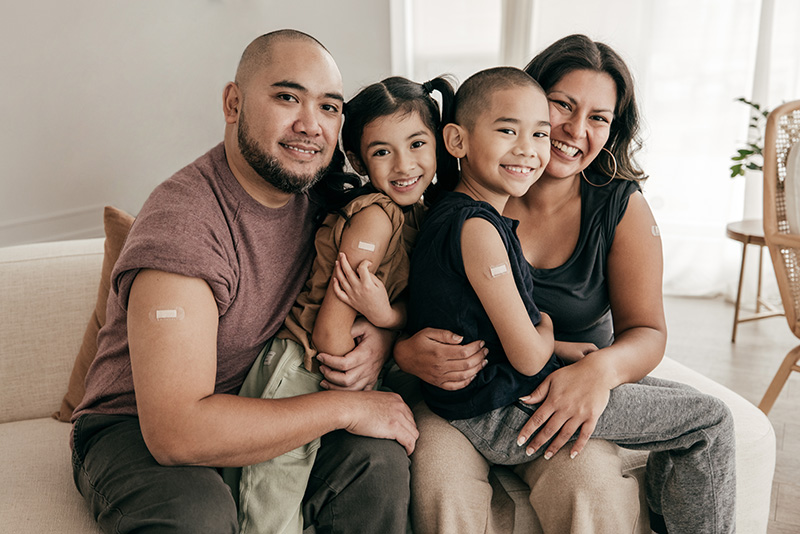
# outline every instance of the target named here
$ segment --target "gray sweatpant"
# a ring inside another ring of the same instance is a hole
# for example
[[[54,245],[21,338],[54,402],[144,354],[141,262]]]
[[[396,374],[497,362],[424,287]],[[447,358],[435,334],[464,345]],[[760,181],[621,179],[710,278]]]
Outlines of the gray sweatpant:
[[[645,479],[648,504],[652,512],[663,515],[668,532],[685,533],[729,534],[735,532],[735,440],[732,416],[727,406],[717,398],[700,392],[690,386],[662,379],[647,377],[638,383],[621,385],[611,391],[608,404],[591,437],[608,440],[628,449],[652,451],[647,462]],[[519,432],[538,406],[518,402],[470,419],[449,421],[460,430],[489,461],[496,464],[513,465],[528,462],[542,455],[548,449],[543,445],[533,456],[527,456],[524,446],[517,446],[516,441]]]

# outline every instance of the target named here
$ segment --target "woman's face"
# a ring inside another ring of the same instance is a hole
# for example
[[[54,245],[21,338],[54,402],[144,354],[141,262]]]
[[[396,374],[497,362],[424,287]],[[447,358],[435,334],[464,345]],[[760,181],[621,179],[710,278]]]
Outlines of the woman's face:
[[[617,100],[617,88],[612,78],[607,73],[581,69],[569,72],[547,91],[551,125],[551,158],[545,172],[549,176],[557,178],[565,178],[574,176],[587,167],[597,156],[608,140]]]

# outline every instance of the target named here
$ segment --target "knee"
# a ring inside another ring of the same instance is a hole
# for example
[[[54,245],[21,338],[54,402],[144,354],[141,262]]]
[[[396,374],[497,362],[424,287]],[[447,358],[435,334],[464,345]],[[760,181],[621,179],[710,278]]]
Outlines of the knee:
[[[188,481],[180,494],[174,496],[163,503],[163,523],[167,527],[162,530],[171,534],[195,534],[199,532],[229,533],[234,534],[238,532],[238,521],[236,507],[229,489],[214,472],[209,476],[194,477]]]
[[[365,439],[363,443],[353,452],[356,456],[355,460],[361,471],[361,478],[369,484],[374,483],[377,488],[386,488],[396,490],[398,495],[409,491],[410,471],[410,461],[404,448],[393,440],[375,439]],[[389,495],[394,491],[376,491],[376,493]],[[381,496],[375,494],[375,499]]]

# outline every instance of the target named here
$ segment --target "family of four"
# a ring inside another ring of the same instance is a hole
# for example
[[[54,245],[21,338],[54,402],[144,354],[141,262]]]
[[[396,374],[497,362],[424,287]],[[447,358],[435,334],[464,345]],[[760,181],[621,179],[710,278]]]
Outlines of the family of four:
[[[724,403],[684,385],[646,376],[663,357],[666,335],[661,290],[662,258],[657,226],[638,186],[645,176],[632,157],[639,146],[637,109],[630,72],[614,50],[578,34],[561,39],[536,56],[524,70],[500,66],[471,75],[456,91],[445,77],[419,84],[396,76],[368,86],[345,104],[340,73],[330,53],[313,37],[290,29],[257,37],[244,51],[234,80],[223,89],[224,141],[156,188],[138,214],[112,275],[106,322],[98,337],[98,354],[87,375],[85,397],[73,414],[73,468],[75,484],[105,532],[297,533],[312,525],[317,532],[405,533],[410,519],[415,533],[489,532],[494,530],[488,472],[493,464],[509,465],[530,485],[530,502],[545,532],[631,532],[639,511],[638,490],[625,480],[610,444],[647,451],[646,490],[652,528],[658,532],[734,533],[735,466],[732,416]],[[344,172],[345,156],[358,175]]]

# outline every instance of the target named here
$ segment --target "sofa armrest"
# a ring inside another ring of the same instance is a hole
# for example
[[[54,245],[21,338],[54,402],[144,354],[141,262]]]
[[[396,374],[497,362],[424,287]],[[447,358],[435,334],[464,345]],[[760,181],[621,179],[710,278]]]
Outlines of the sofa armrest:
[[[69,376],[87,324],[95,305],[103,257],[103,238],[95,238],[0,248],[0,285],[3,295],[0,306],[0,423],[50,416],[59,406],[67,387]]]

